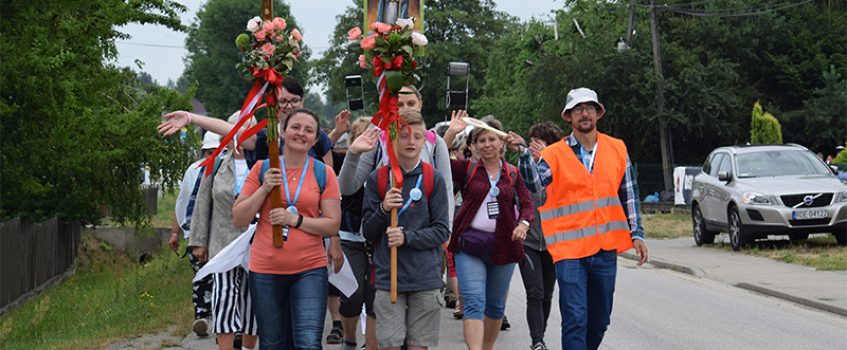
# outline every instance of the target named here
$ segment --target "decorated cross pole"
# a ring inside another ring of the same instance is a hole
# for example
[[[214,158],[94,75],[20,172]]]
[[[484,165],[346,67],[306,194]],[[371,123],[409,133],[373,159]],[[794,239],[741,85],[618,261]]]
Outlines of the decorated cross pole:
[[[414,57],[423,54],[423,48],[427,43],[426,36],[414,31],[415,24],[414,19],[400,19],[396,20],[396,26],[374,21],[369,25],[370,35],[363,37],[361,29],[353,28],[348,33],[348,39],[352,41],[359,40],[360,47],[364,50],[364,54],[359,56],[359,64],[361,68],[368,68],[370,62],[373,74],[377,79],[377,86],[379,93],[379,109],[373,118],[373,123],[389,136],[386,143],[386,154],[389,159],[392,187],[402,188],[403,174],[398,162],[396,153],[398,132],[401,127],[408,127],[398,111],[398,97],[403,86],[417,84],[419,80],[415,73],[418,67]],[[390,247],[390,295],[392,304],[397,302],[397,247]],[[391,210],[390,228],[398,227],[398,213],[396,207]]]
[[[230,141],[241,142],[255,135],[265,127],[267,131],[267,135],[270,167],[280,168],[278,141],[279,136],[277,114],[277,99],[285,75],[290,73],[295,63],[300,60],[302,35],[296,28],[287,29],[286,19],[272,16],[272,0],[262,0],[261,16],[247,20],[246,31],[251,34],[243,33],[236,37],[235,43],[242,53],[242,58],[238,68],[245,78],[254,82],[241,108],[238,121],[228,134],[222,138],[220,147],[200,165],[205,167],[206,176],[211,174],[215,158]],[[266,118],[256,125],[244,131],[236,139],[236,135],[261,107],[266,107]],[[275,247],[282,248],[287,237],[287,227],[275,225],[273,229],[273,241]],[[276,185],[271,194],[272,208],[279,208],[283,206],[280,187]]]
[[[278,120],[276,114],[276,103],[268,103],[266,108],[268,124],[267,129],[267,138],[269,154],[270,168],[280,168],[280,161],[278,145]],[[263,21],[273,21],[273,0],[262,0],[261,16]],[[284,244],[283,229],[282,225],[273,225],[272,229],[273,245],[278,248],[282,248]],[[281,190],[279,186],[275,186],[271,193],[271,208],[282,208],[282,201]],[[266,100],[276,102],[276,89],[270,89],[270,91],[266,91]]]

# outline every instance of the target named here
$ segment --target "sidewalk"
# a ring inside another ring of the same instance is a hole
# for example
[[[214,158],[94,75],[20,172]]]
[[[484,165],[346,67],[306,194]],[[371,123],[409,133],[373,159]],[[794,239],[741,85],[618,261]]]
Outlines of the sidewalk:
[[[647,244],[649,249],[650,263],[657,267],[666,268],[700,277],[712,279],[738,287],[832,313],[847,317],[847,271],[818,271],[813,268],[785,263],[762,257],[759,257],[707,247],[697,247],[691,237],[667,240],[649,240]],[[626,258],[637,259],[636,255],[632,251],[622,254]]]

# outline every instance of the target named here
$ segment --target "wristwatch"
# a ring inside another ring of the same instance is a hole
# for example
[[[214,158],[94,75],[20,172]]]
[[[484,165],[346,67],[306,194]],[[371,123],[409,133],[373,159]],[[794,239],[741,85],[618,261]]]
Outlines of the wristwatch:
[[[524,219],[525,220],[520,220],[519,223],[522,224],[523,224],[528,228],[530,227],[530,223],[529,221]]]

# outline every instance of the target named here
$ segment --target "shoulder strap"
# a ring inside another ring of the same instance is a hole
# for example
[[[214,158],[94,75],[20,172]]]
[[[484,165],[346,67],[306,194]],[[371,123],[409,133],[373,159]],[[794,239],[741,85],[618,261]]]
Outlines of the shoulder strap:
[[[514,185],[514,181],[518,178],[517,171],[516,167],[510,164],[506,163],[508,180],[510,185]]]
[[[430,198],[434,185],[434,167],[428,163],[422,162],[423,185],[425,194],[427,198]]]
[[[466,171],[466,176],[464,184],[463,189],[467,188],[468,185],[470,180],[472,179],[475,174],[477,170],[477,159],[476,161],[475,159],[470,161],[468,165],[468,169]]]
[[[378,192],[381,199],[384,199],[387,191],[389,178],[389,170],[388,166],[381,166],[377,168],[377,178]]]
[[[313,167],[312,165],[314,175],[316,179],[321,195],[324,191],[326,186],[326,165],[321,161],[313,157]]]
[[[259,178],[259,184],[263,184],[265,174],[269,169],[270,163],[269,159],[266,159],[262,161],[262,167],[260,171]]]
[[[216,157],[215,160],[213,167],[212,176],[213,177],[215,176],[218,171],[223,160],[224,159],[220,157]]]

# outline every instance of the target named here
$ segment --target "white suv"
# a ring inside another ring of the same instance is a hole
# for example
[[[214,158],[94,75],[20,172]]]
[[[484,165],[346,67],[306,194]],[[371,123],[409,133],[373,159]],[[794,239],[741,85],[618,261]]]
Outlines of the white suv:
[[[847,186],[839,181],[830,168],[806,148],[798,145],[752,145],[717,148],[708,156],[700,173],[694,177],[692,188],[692,210],[693,232],[696,244],[713,243],[716,234],[721,231],[729,233],[732,249],[737,250],[756,239],[766,238],[770,235],[788,235],[791,240],[805,240],[810,233],[832,233],[840,246],[847,244]]]

